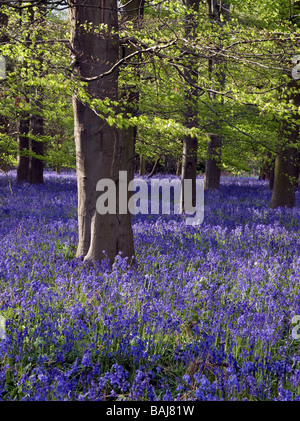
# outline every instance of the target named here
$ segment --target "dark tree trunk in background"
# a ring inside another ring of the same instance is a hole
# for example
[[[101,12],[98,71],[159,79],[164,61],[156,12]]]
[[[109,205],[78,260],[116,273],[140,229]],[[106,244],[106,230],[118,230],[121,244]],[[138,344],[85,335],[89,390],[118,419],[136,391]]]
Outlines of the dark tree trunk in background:
[[[18,140],[17,138],[18,146],[17,169],[17,182],[24,182],[29,181],[29,166],[30,158],[28,154],[30,147],[29,137],[30,129],[30,115],[28,114],[22,113],[19,121],[18,128]],[[34,19],[34,13],[31,7],[27,10],[20,10],[20,13],[28,13],[31,24]],[[29,30],[26,39],[26,44],[27,48],[30,48],[31,42],[31,33]],[[27,87],[24,87],[25,100],[29,102],[28,96]],[[22,24],[22,19],[20,19],[20,27]]]
[[[268,180],[269,182],[269,190],[273,190],[274,182],[274,174],[275,164],[275,160],[271,158],[264,162],[264,163],[260,171],[259,176],[259,180]]]
[[[275,171],[273,193],[270,205],[271,208],[284,207],[295,207],[295,194],[297,183],[297,179],[299,164],[299,158],[294,148],[288,148],[282,145],[278,146],[278,153],[276,157],[275,166]]]
[[[205,184],[204,186],[206,190],[212,190],[219,189],[220,185],[221,169],[222,141],[222,135],[215,133],[207,133],[207,156],[205,172]],[[209,20],[215,25],[222,26],[229,20],[230,3],[226,1],[207,0],[207,11]],[[215,72],[218,83],[221,88],[224,88],[225,84],[225,75],[224,71],[220,70],[220,60],[209,59],[209,71],[211,75]],[[209,98],[213,101],[217,95],[211,93]],[[215,128],[218,128],[215,123]]]
[[[273,194],[270,205],[271,208],[284,207],[295,207],[295,194],[299,172],[299,148],[296,144],[299,139],[299,126],[296,122],[300,120],[298,112],[286,119],[282,121],[279,133],[279,138],[277,148],[277,153],[275,161],[275,168]],[[287,90],[283,95],[283,100],[287,102],[293,101],[296,106],[300,107],[300,84],[297,80],[292,80],[288,83]]]
[[[159,157],[161,156],[157,157],[155,161],[152,169],[148,177],[151,178],[156,172],[157,167],[161,157]]]
[[[106,178],[113,180],[118,188],[119,178],[119,172],[124,166],[130,154],[125,145],[121,132],[96,114],[89,105],[82,103],[75,94],[73,99],[74,117],[74,131],[76,147],[76,161],[78,192],[78,208],[79,240],[77,252],[77,256],[82,256],[87,260],[101,261],[107,257],[112,263],[119,252],[131,259],[134,255],[133,236],[130,217],[120,216],[117,202],[117,214],[110,214],[100,215],[96,209],[97,197],[102,193],[96,192],[96,185],[99,180]],[[75,71],[78,76],[91,78],[107,72],[119,59],[118,19],[117,0],[69,0],[71,23],[71,42],[73,53],[75,57]],[[118,73],[115,69],[110,74],[96,80],[88,82],[87,91],[94,99],[103,99],[108,98],[114,101],[118,99]],[[98,32],[101,24],[107,25],[105,30]],[[89,31],[85,30],[84,25],[89,22]]]
[[[192,54],[192,50],[188,51],[186,70],[185,68],[184,73],[188,85],[184,96],[185,106],[185,114],[184,112],[185,123],[184,123],[187,128],[194,128],[198,126],[198,119],[197,104],[198,90],[192,86],[197,84],[197,71],[198,61]],[[198,141],[197,137],[193,137],[186,135],[183,139],[183,149],[181,174],[182,186],[182,211],[185,211],[183,202],[184,192],[184,186],[183,181],[188,179],[192,180],[192,205],[195,206],[196,202],[196,188],[197,166],[197,161]],[[191,42],[197,38],[199,6],[200,0],[186,0],[187,12],[185,26],[185,36]]]
[[[43,90],[41,86],[37,86],[35,89],[35,93],[34,100],[31,100],[32,115],[30,117],[29,148],[32,154],[29,158],[28,175],[28,182],[31,184],[42,184],[44,180],[43,177],[44,164],[42,158],[44,154],[44,146],[42,137],[44,136],[44,120],[42,114],[42,106]],[[36,14],[33,8],[29,8],[28,12],[30,16],[31,24],[36,24],[40,26],[44,23],[44,18],[43,14],[45,11],[44,6],[38,6],[38,14]],[[44,58],[40,55],[34,57],[38,63],[34,68],[35,76],[37,79],[41,76],[43,59]],[[36,28],[36,37],[37,41],[42,41],[39,28]],[[29,46],[31,41],[28,38],[27,42]],[[33,25],[33,30],[35,29]]]
[[[271,152],[267,153],[267,157],[262,166],[260,172],[259,176],[259,180],[269,180],[269,190],[273,190],[274,182],[275,159],[273,158]]]
[[[137,127],[132,126],[125,129],[123,129],[120,155],[121,153],[120,169],[127,172],[127,183],[134,179],[135,155],[135,146],[137,135]],[[134,254],[133,236],[131,224],[131,216],[129,212],[119,215],[120,220],[119,227],[118,251],[122,251],[127,256],[131,258]],[[126,21],[132,22],[134,28],[139,28],[143,21],[145,0],[133,0],[129,2],[125,0],[123,19]],[[135,83],[133,83],[124,87],[120,95],[121,99],[125,97],[127,101],[127,105],[125,108],[125,116],[128,112],[134,116],[138,115],[139,92]],[[126,57],[135,51],[135,48],[129,44],[124,44],[122,50],[122,56]],[[134,72],[137,82],[141,74],[139,68],[135,67]],[[128,196],[128,201],[133,194],[134,193],[130,191],[127,196]]]
[[[287,112],[285,117],[281,122],[279,133],[275,163],[274,181],[273,192],[270,204],[270,208],[285,207],[295,207],[295,193],[297,186],[300,166],[299,165],[299,156],[300,152],[297,143],[299,140],[299,121],[300,119],[299,112],[295,111],[294,113]],[[292,78],[289,71],[290,79],[286,87],[282,89],[281,96],[281,100],[289,104],[293,103],[297,110],[300,106],[300,81]],[[292,22],[299,27],[300,20],[300,1],[296,1],[290,4],[291,7],[290,12],[295,18]]]
[[[38,140],[39,137],[44,135],[44,124],[43,117],[38,115],[32,115],[30,119],[30,139],[29,143],[30,147],[30,151],[34,154],[32,157],[31,155],[29,161],[28,176],[28,180],[30,184],[42,184],[44,180],[43,179],[43,172],[44,166],[43,161],[34,155],[43,156],[44,154],[44,147],[43,142]]]
[[[176,164],[176,176],[178,176],[179,177],[181,173],[181,158],[178,158]]]
[[[146,163],[145,158],[141,153],[140,158],[140,165],[139,174],[140,176],[145,175],[146,171]]]
[[[124,157],[124,167],[123,169],[128,171],[128,179],[132,180],[134,177],[135,146],[137,134],[137,127],[132,126],[123,130],[124,145],[127,152],[127,157]],[[121,24],[126,25],[126,22],[132,22],[134,28],[139,28],[141,25],[143,20],[145,0],[133,0],[129,2],[126,0],[122,1],[125,3],[123,17]],[[127,100],[127,104],[125,108],[125,114],[129,113],[134,116],[138,115],[139,92],[135,82],[133,84],[124,86],[120,94],[121,98],[125,98]],[[122,46],[122,57],[124,58],[137,50],[129,43]],[[135,78],[138,80],[140,76],[140,71],[136,66],[133,71],[135,74]]]
[[[271,152],[267,152],[267,157],[264,162],[260,170],[258,179],[261,180],[269,180],[269,189],[271,190],[273,189],[274,179],[274,174],[275,160],[273,157]]]
[[[272,161],[272,163],[270,171],[269,186],[269,190],[273,190],[274,185],[275,169],[275,161]]]
[[[21,182],[28,181],[29,165],[29,157],[24,154],[25,150],[29,151],[29,141],[28,136],[30,128],[30,122],[29,118],[25,119],[21,119],[19,122],[18,139],[18,151],[17,174],[17,182]]]
[[[208,157],[206,161],[205,174],[205,186],[204,186],[206,190],[212,190],[219,189],[220,185],[220,181],[221,171],[220,167],[221,161],[221,157],[222,139],[220,135],[216,134],[207,134],[208,141],[207,152]]]

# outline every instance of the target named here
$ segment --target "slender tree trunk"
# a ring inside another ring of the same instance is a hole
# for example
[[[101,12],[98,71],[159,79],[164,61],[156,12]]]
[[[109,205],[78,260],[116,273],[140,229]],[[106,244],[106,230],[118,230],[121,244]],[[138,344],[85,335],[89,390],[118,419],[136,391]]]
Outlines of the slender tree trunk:
[[[221,161],[221,157],[222,139],[220,135],[216,134],[207,134],[208,140],[207,155],[208,157],[206,161],[205,176],[205,186],[204,186],[206,190],[210,190],[219,189],[220,185],[221,168],[220,167]]]
[[[44,135],[44,124],[43,117],[38,115],[32,115],[30,119],[30,129],[31,127],[30,136],[30,142],[29,140],[30,147],[30,151],[35,155],[44,156],[44,147],[43,142],[38,140],[38,138]],[[29,162],[28,175],[28,180],[30,184],[42,184],[44,180],[43,179],[43,173],[44,165],[42,160],[34,156],[30,156]],[[38,103],[35,104],[38,105]]]
[[[138,29],[143,21],[145,0],[131,0],[130,2],[123,0],[124,4],[123,22],[124,26],[127,22],[131,22],[134,28]],[[123,130],[124,142],[129,155],[128,156],[127,171],[129,171],[129,179],[133,179],[134,175],[135,146],[137,134],[137,127],[132,126]],[[136,85],[134,81],[132,85],[124,85],[123,90],[120,94],[121,98],[126,98],[127,102],[125,109],[125,114],[129,113],[134,116],[138,115],[139,90],[138,92]],[[122,49],[122,57],[124,58],[137,50],[129,43],[127,44],[123,44]],[[135,78],[138,80],[140,76],[140,69],[135,68],[133,72],[135,73]]]
[[[207,144],[207,156],[205,172],[205,184],[204,186],[206,190],[210,190],[219,189],[220,185],[221,169],[222,141],[222,135],[215,133],[208,133],[207,136],[208,143]],[[221,26],[229,20],[230,3],[216,0],[207,0],[207,7],[208,17],[212,23]],[[210,58],[209,63],[209,72],[212,76],[213,71],[215,71],[218,83],[223,89],[225,85],[225,73],[219,69],[220,64],[220,60],[216,61]],[[211,93],[209,98],[213,101],[217,95]],[[215,128],[219,128],[216,124]]]
[[[271,163],[270,173],[269,182],[269,190],[273,190],[274,185],[275,169],[275,161],[274,159]]]
[[[82,256],[87,260],[101,261],[107,257],[112,263],[119,252],[131,259],[134,255],[133,237],[130,216],[127,211],[126,219],[119,212],[119,203],[117,203],[117,213],[101,215],[96,211],[96,202],[99,195],[96,191],[96,185],[99,180],[107,178],[113,181],[117,187],[117,200],[119,191],[119,171],[123,169],[130,153],[120,131],[97,115],[89,105],[82,102],[75,94],[73,99],[74,115],[74,131],[76,147],[76,163],[78,190],[78,210],[79,238],[77,256]],[[119,59],[118,19],[117,0],[86,0],[83,4],[82,0],[69,0],[71,23],[71,40],[72,50],[75,57],[75,71],[78,77],[93,77],[107,72]],[[108,98],[114,101],[118,100],[118,72],[115,70],[109,74],[101,78],[88,82],[87,91],[90,96],[96,99],[103,99]],[[105,30],[98,30],[101,24],[107,25]],[[88,31],[83,27],[89,22]]]
[[[43,177],[44,162],[38,157],[43,157],[44,153],[44,146],[42,138],[44,135],[44,120],[41,114],[43,92],[42,87],[38,86],[35,92],[35,98],[32,102],[32,107],[33,113],[30,118],[30,126],[29,143],[30,151],[34,154],[29,157],[28,180],[30,184],[42,184],[44,180]],[[29,8],[30,18],[32,23],[35,21],[38,25],[42,25],[44,22],[43,11],[44,13],[44,6],[39,6],[38,10],[41,16],[36,14],[33,8]],[[39,63],[37,67],[34,68],[36,74],[36,78],[40,76],[43,59],[42,55],[36,58]],[[37,29],[37,40],[42,41],[42,39],[39,33],[39,29]]]
[[[140,176],[145,175],[146,171],[146,163],[144,155],[141,154],[140,157],[140,165],[139,174]]]
[[[30,158],[28,154],[30,147],[29,137],[30,129],[30,115],[27,113],[22,113],[19,121],[18,136],[17,143],[18,141],[18,147],[17,170],[17,182],[29,181],[29,166]],[[28,13],[31,24],[34,19],[34,13],[31,7],[29,10],[21,10],[20,13]],[[26,38],[26,45],[29,50],[31,43],[31,31],[28,31]],[[28,88],[24,85],[25,99],[27,101],[29,101],[28,96]],[[19,23],[21,31],[22,22],[21,17]],[[19,2],[19,6],[21,6],[21,2]],[[26,68],[27,70],[27,66],[25,63]]]
[[[134,179],[135,147],[137,135],[137,127],[130,127],[123,130],[122,137],[120,170],[127,172],[127,183]],[[119,227],[119,231],[118,248],[127,256],[131,258],[134,254],[134,250],[133,237],[131,225],[131,216],[129,212],[119,215],[120,220]],[[124,19],[133,23],[133,28],[139,28],[143,20],[145,0],[133,0],[129,2],[125,0],[124,11]],[[137,90],[137,86],[135,84],[126,86],[121,95],[121,100],[125,96],[127,100],[127,106],[125,109],[125,114],[130,113],[135,116],[138,114],[139,91]],[[123,45],[122,53],[124,58],[136,50],[134,47],[129,44],[127,45]],[[140,76],[140,70],[135,68],[135,78],[138,80]],[[128,200],[132,197],[133,192],[129,191],[127,196]]]
[[[197,127],[198,123],[197,103],[198,91],[193,85],[197,84],[197,68],[198,62],[192,54],[192,51],[188,51],[187,68],[184,73],[188,84],[187,90],[185,94],[184,99],[186,106],[184,117],[185,119],[185,126],[188,128],[192,128]],[[192,205],[195,206],[196,202],[196,188],[197,166],[198,138],[187,135],[183,139],[183,144],[182,167],[181,173],[182,187],[182,210],[185,211],[183,202],[184,194],[184,185],[183,181],[188,179],[192,180]],[[187,11],[185,27],[185,36],[191,42],[196,39],[197,34],[199,6],[200,0],[187,0],[186,3],[187,7]]]
[[[176,168],[176,176],[177,176],[179,177],[181,173],[181,158],[179,158],[177,159]]]
[[[268,152],[266,158],[263,163],[262,167],[261,167],[259,176],[259,180],[270,180],[271,174],[274,167],[275,161],[272,157],[272,156],[271,152]]]
[[[260,170],[259,177],[259,181],[269,180],[270,176],[270,171],[269,162],[265,162]]]
[[[18,142],[18,151],[17,174],[17,182],[21,182],[28,181],[29,165],[29,157],[25,155],[25,151],[29,152],[29,141],[28,136],[30,128],[30,123],[29,118],[25,119],[23,118],[19,121]]]
[[[156,172],[157,167],[161,157],[160,156],[156,158],[155,162],[151,171],[148,177],[149,178],[151,178]]]
[[[269,180],[269,190],[273,190],[274,182],[274,181],[275,159],[273,158],[271,153],[269,152],[268,151],[267,156],[267,157],[262,166],[260,172],[259,176],[259,180]]]

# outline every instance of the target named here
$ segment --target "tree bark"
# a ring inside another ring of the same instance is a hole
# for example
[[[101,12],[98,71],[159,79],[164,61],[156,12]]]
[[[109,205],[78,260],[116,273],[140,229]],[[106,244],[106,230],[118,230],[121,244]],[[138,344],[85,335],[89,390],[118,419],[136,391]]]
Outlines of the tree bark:
[[[263,162],[261,169],[260,168],[259,180],[270,180],[271,176],[272,178],[272,173],[274,170],[275,160],[272,156],[271,152],[268,152],[266,158]]]
[[[38,140],[39,137],[44,135],[44,121],[42,116],[38,115],[32,115],[30,119],[30,139],[29,143],[30,147],[30,151],[34,154],[32,157],[31,155],[29,161],[28,176],[28,180],[30,184],[42,184],[44,180],[43,179],[43,172],[44,166],[43,161],[39,158],[34,155],[43,156],[44,154],[44,147],[43,142]],[[36,102],[36,107],[38,104]]]
[[[144,8],[145,0],[132,0],[129,2],[125,0],[123,8],[123,19],[122,23],[126,25],[126,22],[131,22],[134,28],[138,29],[142,22],[144,14]],[[126,146],[126,150],[128,151],[127,162],[124,162],[125,166],[124,170],[128,170],[128,177],[129,181],[133,179],[134,175],[135,146],[137,134],[137,127],[131,126],[123,130],[124,142]],[[135,82],[125,85],[120,95],[121,99],[126,98],[125,115],[130,112],[134,117],[138,115],[139,92]],[[136,51],[135,47],[129,43],[127,44],[123,44],[121,58],[125,58],[132,53]],[[137,80],[140,76],[140,70],[136,67],[133,71]],[[130,71],[129,66],[125,67]]]
[[[35,92],[35,99],[31,101],[33,113],[30,118],[30,126],[29,143],[30,151],[34,154],[29,157],[28,178],[29,184],[41,184],[44,182],[43,175],[44,165],[43,160],[37,156],[43,157],[44,153],[44,146],[42,138],[44,134],[44,120],[41,114],[43,91],[41,86],[37,86]],[[37,16],[33,8],[29,9],[30,18],[32,23],[35,21],[38,25],[42,25],[44,22],[43,12],[45,11],[43,6],[39,6],[38,10],[41,16]],[[41,68],[43,60],[43,56],[39,56],[36,58],[39,63],[38,67],[34,68],[37,77],[39,77],[41,72]],[[37,40],[42,41],[38,28],[37,33]]]
[[[137,134],[137,127],[133,126],[123,129],[122,137],[120,170],[127,172],[127,187],[129,182],[134,179],[135,149]],[[134,256],[134,249],[133,236],[131,224],[131,216],[129,212],[119,215],[120,222],[119,225],[119,236],[117,248],[126,256],[130,258]],[[137,29],[141,24],[144,14],[144,8],[145,0],[133,0],[129,2],[125,0],[124,11],[124,19],[133,23],[133,27]],[[131,85],[127,85],[121,94],[121,99],[125,96],[127,100],[127,105],[125,108],[125,114],[130,113],[134,116],[138,115],[139,92],[135,84]],[[122,53],[124,58],[136,50],[130,44],[128,45],[123,45]],[[140,75],[140,69],[134,69],[136,79],[139,79]],[[129,191],[127,195],[128,200],[131,198],[134,192]]]
[[[178,176],[179,177],[181,173],[181,158],[178,158],[176,164],[176,176]]]
[[[18,140],[17,138],[18,146],[17,169],[17,182],[22,182],[29,181],[29,166],[30,158],[28,154],[30,147],[29,141],[30,125],[30,115],[23,112],[20,118],[18,125]],[[33,22],[34,18],[34,13],[31,6],[26,12],[26,9],[19,12],[22,13],[28,13],[31,23]],[[31,33],[29,30],[26,39],[26,44],[27,48],[30,48],[31,42]],[[24,93],[26,97],[25,100],[29,102],[28,95],[28,88],[24,85]],[[22,19],[20,19],[19,23],[21,31]],[[28,63],[26,63],[25,65],[27,70]]]
[[[275,160],[274,183],[273,192],[270,204],[270,208],[285,207],[295,207],[295,193],[297,186],[297,182],[299,174],[299,157],[300,153],[299,148],[299,123],[300,117],[298,112],[300,105],[300,81],[291,78],[288,83],[286,88],[281,91],[281,100],[289,104],[293,103],[296,109],[291,113],[282,120],[279,132],[279,138],[277,146],[277,152]],[[296,18],[293,23],[299,26],[300,6],[300,1],[295,1],[292,5],[291,11]]]
[[[207,156],[205,172],[205,185],[204,183],[205,190],[210,190],[219,189],[220,185],[221,169],[222,143],[222,135],[215,133],[208,133],[207,136],[208,143],[207,144]],[[230,3],[216,0],[207,0],[207,9],[208,17],[214,25],[216,24],[221,26],[229,20]],[[209,72],[212,76],[215,67],[216,76],[220,86],[224,89],[225,83],[225,75],[224,71],[220,71],[218,67],[220,60],[209,59]],[[217,95],[211,93],[209,98],[213,101]],[[218,129],[217,125],[214,126]],[[222,15],[224,19],[221,19]]]
[[[270,205],[271,208],[284,207],[295,207],[295,194],[299,170],[299,148],[296,143],[299,139],[299,126],[296,122],[300,120],[299,115],[300,114],[296,113],[292,115],[292,119],[286,119],[282,121],[279,133],[279,137],[275,162],[275,168],[273,194]],[[291,80],[288,84],[287,88],[287,92],[283,94],[283,100],[288,102],[293,101],[294,105],[300,107],[300,86],[299,82],[295,80]]]
[[[297,179],[299,164],[299,157],[296,151],[292,148],[288,148],[283,145],[278,147],[278,153],[276,157],[275,166],[275,171],[273,193],[270,205],[271,208],[284,207],[295,207],[295,194],[297,183]]]
[[[141,154],[140,157],[140,165],[139,174],[140,176],[145,175],[146,171],[146,163],[144,155]]]
[[[161,157],[159,155],[156,159],[152,169],[148,177],[149,178],[151,178],[156,172],[157,167]]]
[[[96,202],[99,195],[96,191],[96,185],[99,180],[107,178],[115,182],[118,197],[119,171],[123,169],[130,153],[124,140],[121,131],[110,125],[87,104],[82,102],[76,93],[73,98],[74,118],[74,130],[76,149],[76,164],[78,191],[78,210],[79,238],[77,252],[77,257],[81,256],[86,260],[100,261],[108,258],[111,264],[120,251],[130,259],[134,256],[133,236],[129,212],[124,216],[119,213],[119,203],[117,203],[117,213],[101,215],[96,211]],[[78,77],[94,77],[108,71],[118,61],[119,55],[118,21],[117,0],[87,0],[83,3],[79,0],[69,0],[71,23],[71,45],[75,60],[75,71]],[[118,100],[118,72],[116,70],[101,78],[89,82],[86,91],[92,98],[103,100],[107,98],[114,101]],[[106,29],[98,31],[101,24],[106,25]],[[88,31],[83,27],[89,22]]]
[[[185,123],[184,123],[187,128],[194,128],[198,126],[197,104],[198,90],[192,86],[197,84],[197,67],[198,63],[190,49],[187,53],[187,65],[184,74],[188,84],[189,85],[185,93],[184,98],[185,104],[186,106],[184,115]],[[182,187],[182,203],[181,207],[184,212],[184,180],[192,179],[192,206],[195,206],[196,202],[196,187],[198,139],[187,134],[183,139],[183,148],[181,173]],[[200,0],[186,0],[187,12],[185,26],[185,35],[188,40],[192,41],[196,39],[197,34],[199,7]]]
[[[29,118],[25,119],[21,119],[19,122],[18,139],[18,151],[17,174],[17,182],[21,182],[28,181],[29,165],[29,156],[24,154],[25,151],[29,151],[29,141],[28,136],[30,128],[30,123]]]
[[[270,172],[269,183],[269,190],[273,190],[274,186],[275,169],[275,161],[273,160],[271,164]]]
[[[216,134],[207,134],[208,141],[207,154],[206,166],[205,171],[205,182],[204,186],[205,190],[210,190],[219,189],[220,185],[221,167],[220,169],[221,159],[222,139],[220,135]]]

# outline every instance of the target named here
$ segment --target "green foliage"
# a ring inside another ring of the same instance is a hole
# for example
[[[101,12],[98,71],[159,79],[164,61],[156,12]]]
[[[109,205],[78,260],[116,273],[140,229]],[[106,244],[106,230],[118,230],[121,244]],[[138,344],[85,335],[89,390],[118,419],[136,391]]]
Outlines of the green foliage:
[[[75,152],[73,144],[73,122],[71,97],[75,91],[81,101],[90,105],[98,115],[109,123],[123,129],[133,126],[137,127],[136,153],[143,154],[148,161],[154,161],[159,155],[181,157],[183,136],[197,136],[199,141],[198,159],[206,160],[207,133],[220,133],[223,139],[222,166],[224,170],[237,171],[257,171],[268,152],[275,153],[280,121],[286,119],[292,123],[297,120],[299,112],[293,101],[284,101],[284,95],[292,94],[287,82],[291,81],[292,57],[298,53],[299,37],[299,26],[296,21],[297,5],[287,0],[243,1],[231,0],[230,19],[226,23],[223,18],[220,25],[214,24],[207,18],[206,1],[200,2],[199,22],[196,39],[192,41],[185,37],[186,8],[182,0],[171,1],[153,1],[147,5],[142,23],[137,27],[131,20],[120,19],[120,42],[134,54],[130,60],[121,60],[119,68],[120,101],[101,100],[93,98],[86,90],[87,82],[71,77],[71,60],[66,41],[69,37],[69,23],[64,13],[57,12],[49,13],[41,21],[37,8],[35,21],[31,21],[29,9],[22,9],[22,13],[9,7],[3,9],[9,12],[8,28],[0,28],[0,33],[7,32],[9,41],[0,45],[0,55],[6,56],[8,69],[6,81],[0,81],[1,115],[9,120],[10,131],[0,139],[0,149],[7,162],[16,163],[16,138],[18,120],[24,115],[41,114],[45,123],[45,160],[51,167],[64,166],[73,167],[75,163]],[[197,74],[198,105],[196,110],[198,129],[188,129],[185,124],[187,82],[183,75],[189,64],[190,52],[197,56],[198,63]],[[34,106],[38,89],[44,93],[39,109]],[[101,33],[103,28],[93,28],[87,23],[86,30]],[[209,59],[214,61],[214,67],[209,69]],[[137,99],[133,99],[132,92],[137,92]]]
[[[1,116],[8,121],[8,127],[0,137],[0,150],[6,157],[6,162],[16,166],[17,149],[18,121],[23,118],[30,119],[30,115],[38,115],[42,117],[44,122],[44,136],[35,137],[30,133],[27,138],[44,142],[45,155],[39,158],[45,161],[45,164],[53,167],[60,166],[74,167],[75,161],[73,141],[73,122],[71,97],[72,89],[68,71],[69,62],[67,49],[64,43],[59,42],[68,36],[68,23],[65,19],[53,14],[47,15],[45,19],[41,19],[40,12],[36,9],[33,23],[30,18],[30,9],[22,9],[22,13],[14,9],[8,8],[9,14],[8,28],[2,28],[8,32],[8,42],[0,45],[0,54],[5,57],[7,64],[7,76],[5,80],[0,82],[1,108]],[[32,152],[24,150],[23,155],[34,156]]]

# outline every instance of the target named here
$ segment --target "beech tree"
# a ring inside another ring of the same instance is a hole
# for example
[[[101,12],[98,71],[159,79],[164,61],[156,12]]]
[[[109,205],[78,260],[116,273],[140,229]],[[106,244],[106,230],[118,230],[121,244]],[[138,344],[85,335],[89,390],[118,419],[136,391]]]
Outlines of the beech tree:
[[[285,207],[295,207],[295,193],[298,183],[298,179],[300,167],[299,125],[300,119],[299,109],[300,105],[300,84],[299,80],[294,79],[290,71],[288,75],[289,81],[281,91],[281,101],[287,105],[287,110],[282,118],[279,133],[275,163],[273,192],[270,204],[270,208]],[[300,20],[300,1],[296,1],[293,5],[292,14],[290,11],[290,21],[299,28]]]
[[[128,153],[121,130],[108,123],[107,119],[100,116],[96,109],[81,99],[75,91],[73,100],[74,116],[74,132],[76,148],[76,168],[78,184],[78,210],[79,238],[77,255],[91,260],[98,261],[108,258],[112,264],[117,254],[122,251],[123,256],[132,259],[134,255],[133,235],[129,213],[121,214],[119,207],[119,189],[124,189],[128,186],[119,186],[119,171],[127,168],[127,159]],[[69,0],[71,23],[71,47],[73,56],[75,77],[86,80],[86,92],[93,100],[118,100],[118,69],[111,70],[119,58],[118,12],[117,5],[117,0],[86,0],[83,4],[82,0]],[[110,214],[100,215],[96,209],[97,196],[96,185],[102,179],[110,179],[115,183],[117,196],[117,214]]]
[[[282,94],[282,100],[288,103],[292,102],[296,110],[289,115],[285,117],[281,123],[279,134],[275,164],[274,182],[273,191],[270,207],[274,208],[287,206],[290,207],[295,207],[295,192],[297,187],[300,164],[299,166],[299,122],[300,118],[299,113],[297,110],[300,105],[300,82],[292,79],[287,85],[286,89]]]
[[[29,150],[29,137],[28,137],[30,129],[30,117],[24,113],[25,115],[21,117],[19,122],[18,133],[18,151],[17,174],[17,182],[28,181],[29,165],[29,157],[24,152]]]
[[[28,180],[30,184],[39,184],[43,183],[43,172],[44,164],[42,159],[40,159],[44,154],[44,145],[41,137],[44,135],[44,120],[42,112],[42,108],[43,90],[40,86],[36,86],[32,101],[32,113],[30,119],[30,139],[29,139],[31,155],[29,160],[28,175]],[[43,14],[45,10],[43,6],[38,6],[38,13],[31,12],[31,19],[35,21],[38,26],[36,37],[36,41],[39,42],[42,40],[40,27],[44,21]],[[36,59],[37,63],[34,70],[37,76],[42,76],[42,67],[43,57],[39,52]]]
[[[198,119],[197,104],[198,90],[193,85],[197,85],[198,75],[198,67],[197,58],[194,56],[189,45],[186,52],[187,58],[186,67],[184,71],[185,79],[188,82],[186,91],[184,96],[185,106],[185,114],[184,112],[185,126],[188,128],[198,127]],[[195,136],[185,135],[183,139],[182,170],[181,168],[182,192],[182,198],[184,197],[183,184],[183,180],[192,180],[192,206],[195,206],[196,200],[196,188],[197,164],[198,138]],[[185,26],[185,32],[186,38],[190,41],[195,41],[197,37],[199,6],[199,0],[186,0],[185,4],[187,8]],[[182,209],[184,210],[183,202],[182,204]]]
[[[33,92],[31,87],[31,99],[27,98],[28,91],[28,87],[24,87],[25,92],[22,101],[31,102],[31,114],[28,110],[20,112],[20,119],[18,125],[18,152],[17,175],[17,181],[22,182],[27,181],[31,184],[43,184],[43,174],[44,164],[41,158],[44,153],[44,145],[42,139],[44,132],[44,121],[42,113],[42,99],[43,93],[41,87],[36,85]],[[32,60],[37,63],[33,66],[31,64],[31,75],[37,79],[41,76],[42,58],[38,48],[36,53],[31,37],[33,33],[36,41],[39,45],[42,41],[41,28],[44,22],[44,18],[45,8],[41,5],[37,7],[37,11],[34,10],[34,6],[29,6],[25,9],[21,9],[21,13],[27,15],[28,21],[28,32],[25,43],[26,49],[31,48]],[[23,67],[27,70],[30,65],[27,61]],[[22,28],[22,19],[20,19],[20,31]]]
[[[221,168],[222,142],[222,136],[218,133],[207,133],[207,139],[208,143],[207,148],[207,157],[205,171],[205,189],[208,190],[219,189],[220,184]],[[208,17],[214,26],[217,26],[217,31],[229,20],[230,3],[227,1],[207,0],[207,7]],[[215,60],[211,58],[209,60],[209,72],[211,76],[215,73],[218,84],[222,90],[224,89],[225,83],[225,73],[224,69],[221,69],[221,61],[219,57]],[[211,101],[214,101],[216,97],[215,93],[211,92],[210,97]],[[214,128],[218,128],[217,122]],[[217,47],[221,48],[221,44]]]

